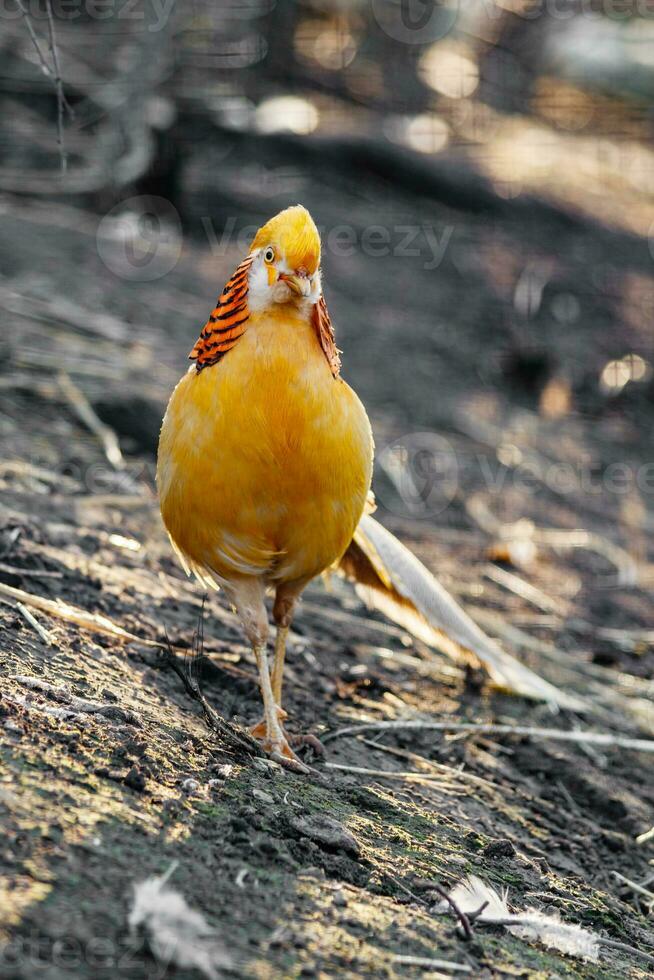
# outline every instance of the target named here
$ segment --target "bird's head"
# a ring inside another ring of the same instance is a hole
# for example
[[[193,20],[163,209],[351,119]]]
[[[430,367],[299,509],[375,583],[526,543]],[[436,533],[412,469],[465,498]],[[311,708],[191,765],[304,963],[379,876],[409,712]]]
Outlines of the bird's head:
[[[299,204],[281,212],[266,223],[256,234],[247,257],[243,260],[227,283],[189,356],[196,362],[197,373],[217,363],[232,349],[248,328],[251,313],[260,314],[275,304],[289,304],[299,308],[310,322],[334,377],[338,377],[340,366],[339,352],[335,345],[334,332],[322,292],[320,272],[320,239],[318,231],[308,211]]]
[[[289,303],[301,304],[303,300],[313,306],[321,297],[321,284],[319,267],[321,250],[319,233],[309,212],[302,205],[295,205],[284,210],[268,221],[257,233],[251,245],[250,252],[252,259],[249,275],[248,303],[251,309],[259,311],[274,303]]]

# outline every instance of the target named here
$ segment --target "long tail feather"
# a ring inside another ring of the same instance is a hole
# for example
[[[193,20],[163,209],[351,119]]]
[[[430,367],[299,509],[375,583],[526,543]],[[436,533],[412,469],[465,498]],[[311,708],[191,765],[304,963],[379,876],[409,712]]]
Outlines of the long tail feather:
[[[545,701],[578,711],[586,710],[583,701],[558,689],[522,664],[482,631],[409,549],[367,513],[361,519],[352,542],[340,562],[339,570],[355,583],[356,591],[367,605],[378,610],[429,645],[441,650],[454,659],[470,658],[471,654],[484,666],[493,682],[499,687],[532,699]]]

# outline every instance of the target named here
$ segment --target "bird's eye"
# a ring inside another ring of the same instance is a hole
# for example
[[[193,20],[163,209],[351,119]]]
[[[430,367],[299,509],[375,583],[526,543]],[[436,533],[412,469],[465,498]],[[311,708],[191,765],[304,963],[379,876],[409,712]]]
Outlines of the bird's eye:
[[[264,259],[266,263],[273,263],[275,256],[275,252],[273,247],[269,245],[266,249],[264,253]]]

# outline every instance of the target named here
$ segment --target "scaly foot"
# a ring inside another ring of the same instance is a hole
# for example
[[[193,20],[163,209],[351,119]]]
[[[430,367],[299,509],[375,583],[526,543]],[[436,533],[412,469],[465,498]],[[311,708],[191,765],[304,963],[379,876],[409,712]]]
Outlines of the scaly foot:
[[[249,729],[250,734],[255,738],[261,741],[266,739],[268,736],[268,728],[265,716],[260,719],[261,720]],[[288,716],[286,712],[281,708],[277,706],[276,710],[281,729],[281,724]]]
[[[272,759],[287,769],[304,774],[311,772],[310,768],[293,752],[293,747],[309,746],[318,755],[323,756],[325,752],[324,748],[316,736],[310,734],[304,735],[300,734],[290,735],[284,730],[281,724],[287,717],[287,713],[277,706],[277,718],[280,724],[277,732],[270,734],[265,718],[249,729],[251,735],[261,742],[262,746]]]

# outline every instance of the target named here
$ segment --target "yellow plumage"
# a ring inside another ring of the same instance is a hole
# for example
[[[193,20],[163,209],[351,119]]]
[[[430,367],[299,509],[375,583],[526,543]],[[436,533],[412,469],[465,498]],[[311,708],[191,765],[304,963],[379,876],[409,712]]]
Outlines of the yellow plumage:
[[[246,332],[220,364],[198,374],[192,368],[173,392],[162,429],[159,459],[159,486],[163,519],[175,543],[190,564],[225,582],[241,575],[262,575],[268,584],[313,578],[341,556],[350,542],[361,515],[371,480],[372,440],[368,418],[357,396],[343,380],[333,378],[309,321],[284,305],[250,316]]]

